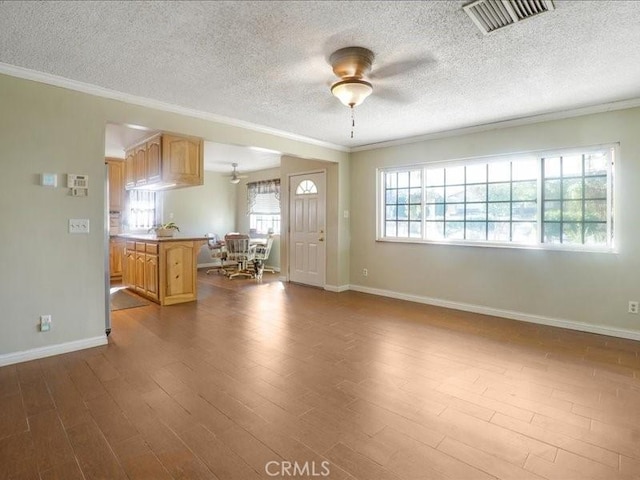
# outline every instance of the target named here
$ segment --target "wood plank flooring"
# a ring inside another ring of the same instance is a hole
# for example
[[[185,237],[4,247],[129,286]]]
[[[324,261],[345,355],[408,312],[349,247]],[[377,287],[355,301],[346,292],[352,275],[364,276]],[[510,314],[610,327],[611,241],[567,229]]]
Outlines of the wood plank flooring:
[[[262,282],[199,273],[199,302],[168,307],[150,306],[113,312],[113,329],[107,346],[0,368],[0,479],[226,479],[315,478],[372,480],[427,479],[564,479],[640,479],[640,343],[382,298],[354,292],[335,293],[278,282],[268,273]]]

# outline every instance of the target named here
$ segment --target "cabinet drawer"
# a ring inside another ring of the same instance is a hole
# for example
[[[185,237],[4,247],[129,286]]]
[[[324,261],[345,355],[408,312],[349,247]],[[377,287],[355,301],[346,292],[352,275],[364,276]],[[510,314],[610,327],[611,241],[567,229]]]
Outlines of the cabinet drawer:
[[[131,241],[127,241],[126,244],[126,250],[129,251],[134,251],[135,249],[135,242]]]
[[[139,252],[145,252],[145,248],[146,244],[143,242],[136,242],[135,245],[135,250]]]
[[[146,252],[149,253],[154,254],[158,254],[158,244],[153,243],[147,243],[146,246]]]

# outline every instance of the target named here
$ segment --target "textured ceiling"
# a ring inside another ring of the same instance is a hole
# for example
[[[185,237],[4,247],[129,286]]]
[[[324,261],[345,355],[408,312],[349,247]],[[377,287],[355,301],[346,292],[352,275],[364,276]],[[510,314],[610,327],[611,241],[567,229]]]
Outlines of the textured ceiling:
[[[242,2],[0,2],[0,62],[46,73],[337,144],[351,147],[435,132],[640,97],[640,1],[565,1],[555,0],[556,10],[524,21],[484,37],[462,10],[463,1],[385,2],[370,1]],[[336,80],[326,59],[335,49],[353,45],[368,47],[376,56],[371,76],[375,92],[357,109],[355,138],[351,140],[349,110],[330,95],[329,85]]]

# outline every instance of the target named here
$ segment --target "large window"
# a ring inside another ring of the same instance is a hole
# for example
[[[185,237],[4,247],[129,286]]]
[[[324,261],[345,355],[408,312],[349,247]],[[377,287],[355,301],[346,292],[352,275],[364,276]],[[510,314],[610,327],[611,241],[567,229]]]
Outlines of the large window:
[[[259,234],[279,234],[281,221],[280,212],[280,179],[274,179],[272,180],[254,182],[247,184],[248,210],[250,229]]]
[[[568,246],[578,248],[610,249],[613,245],[613,171],[614,151],[612,147],[557,152],[547,155],[522,155],[489,159],[485,158],[390,169],[380,171],[378,238],[382,240],[392,240],[509,245],[550,246]]]

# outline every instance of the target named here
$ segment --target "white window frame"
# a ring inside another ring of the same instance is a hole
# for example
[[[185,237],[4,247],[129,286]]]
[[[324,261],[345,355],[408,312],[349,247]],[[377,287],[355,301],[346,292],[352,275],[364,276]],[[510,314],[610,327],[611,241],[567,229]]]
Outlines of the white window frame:
[[[467,158],[380,168],[376,169],[376,241],[396,243],[422,243],[426,244],[531,249],[590,252],[617,253],[618,210],[619,206],[616,197],[618,188],[614,188],[615,182],[615,167],[620,164],[619,143],[536,151],[512,154]],[[426,171],[430,169],[514,161],[534,160],[538,161],[537,190],[537,241],[533,243],[521,243],[510,241],[466,240],[468,239],[426,239],[426,197]],[[608,149],[610,157],[607,167],[607,245],[551,243],[543,242],[543,219],[542,190],[544,183],[542,177],[542,159],[558,156],[566,157],[571,155],[601,152]],[[385,174],[389,172],[404,172],[418,169],[422,170],[421,190],[421,229],[422,237],[384,237],[386,208],[385,193]]]

